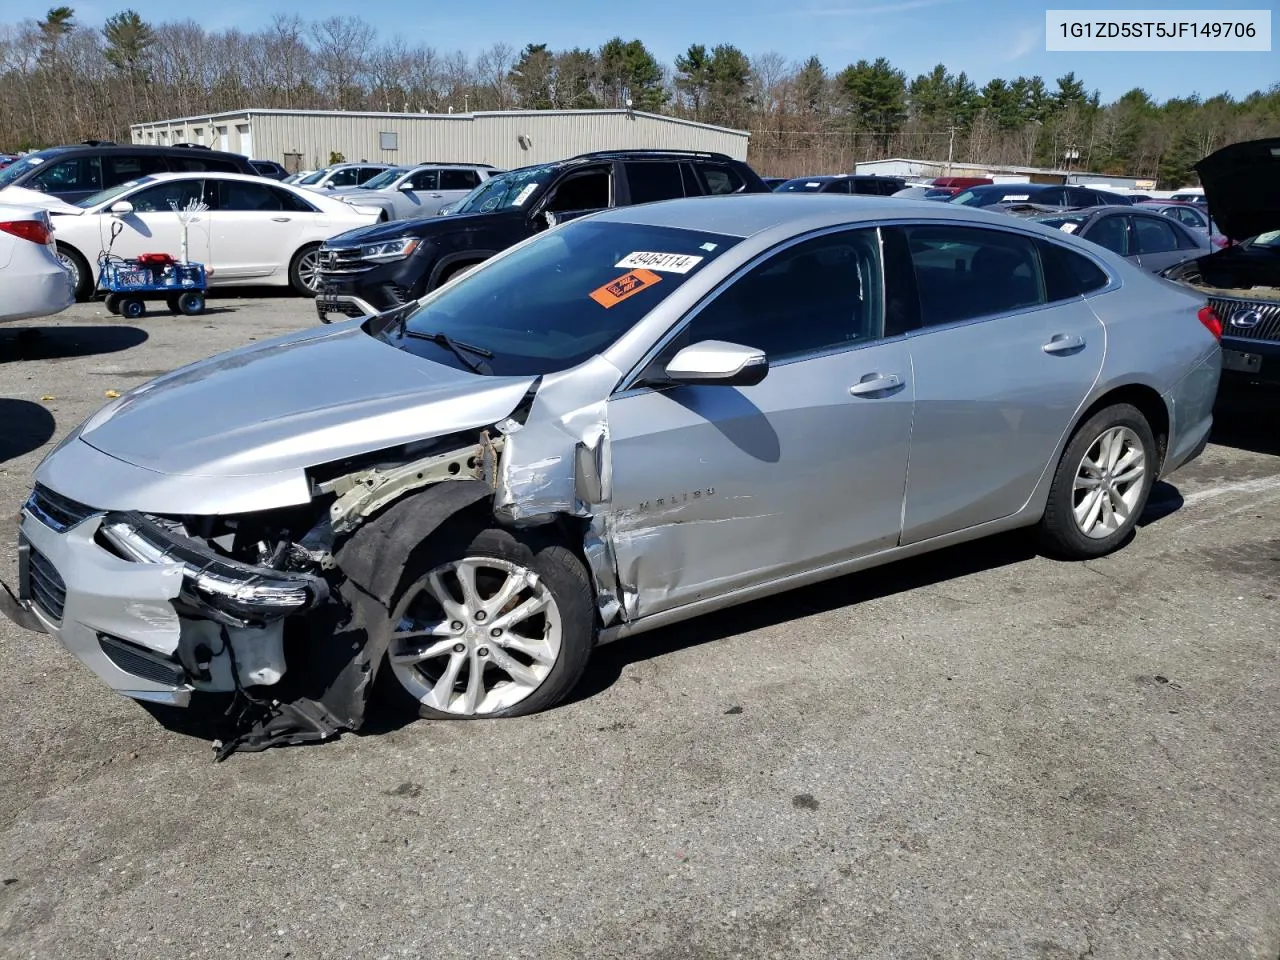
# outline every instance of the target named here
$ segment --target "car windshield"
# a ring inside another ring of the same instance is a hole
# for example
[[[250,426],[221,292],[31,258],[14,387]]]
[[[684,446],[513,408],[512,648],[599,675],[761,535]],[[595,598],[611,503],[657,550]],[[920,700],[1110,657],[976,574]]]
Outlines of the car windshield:
[[[77,207],[88,209],[108,202],[116,197],[141,185],[155,181],[153,177],[143,177],[106,189],[74,203]]]
[[[361,189],[377,190],[391,185],[398,179],[409,171],[405,168],[392,168],[382,172],[361,185]]]
[[[822,188],[825,182],[817,180],[794,179],[782,184],[776,188],[776,192],[819,192]]]
[[[318,170],[301,179],[298,183],[305,185],[315,184],[321,181],[329,172],[328,170]]]
[[[460,202],[453,212],[458,213],[478,213],[520,208],[543,186],[550,181],[554,173],[554,167],[544,166],[509,173],[489,179]]]
[[[1249,247],[1259,247],[1267,249],[1280,249],[1280,230],[1263,233],[1250,240]]]
[[[570,221],[429,295],[402,323],[395,319],[370,332],[387,343],[431,360],[492,375],[543,375],[576,366],[605,349],[679,287],[738,242],[740,238],[667,227],[587,220]],[[457,353],[437,334],[447,335],[462,354]]]
[[[0,188],[12,183],[24,174],[36,169],[47,161],[49,157],[39,154],[33,154],[19,159],[10,165],[0,170]]]
[[[951,197],[953,193],[951,190],[943,188],[930,188],[924,195],[926,199],[947,198]]]

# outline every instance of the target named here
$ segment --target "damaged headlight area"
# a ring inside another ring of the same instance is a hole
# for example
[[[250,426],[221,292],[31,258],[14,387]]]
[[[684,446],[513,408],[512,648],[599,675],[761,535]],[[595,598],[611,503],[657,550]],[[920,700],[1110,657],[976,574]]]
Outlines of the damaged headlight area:
[[[285,617],[312,609],[325,601],[329,594],[328,584],[322,577],[301,571],[280,570],[248,564],[222,555],[212,548],[182,534],[180,525],[136,513],[112,513],[104,518],[99,530],[101,538],[121,557],[137,562],[152,563],[170,562],[184,564],[184,579],[179,600],[195,614],[232,627],[265,626]]]

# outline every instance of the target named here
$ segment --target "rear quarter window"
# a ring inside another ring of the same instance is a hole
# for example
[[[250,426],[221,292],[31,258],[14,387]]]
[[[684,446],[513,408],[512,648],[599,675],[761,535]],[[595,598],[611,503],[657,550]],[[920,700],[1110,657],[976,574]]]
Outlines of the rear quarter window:
[[[1036,242],[1038,246],[1044,274],[1047,298],[1049,302],[1064,300],[1085,295],[1103,288],[1109,283],[1109,276],[1090,259],[1055,243],[1038,238]]]
[[[745,182],[733,168],[726,165],[709,163],[694,163],[694,165],[706,193],[715,195],[736,193],[745,187]]]

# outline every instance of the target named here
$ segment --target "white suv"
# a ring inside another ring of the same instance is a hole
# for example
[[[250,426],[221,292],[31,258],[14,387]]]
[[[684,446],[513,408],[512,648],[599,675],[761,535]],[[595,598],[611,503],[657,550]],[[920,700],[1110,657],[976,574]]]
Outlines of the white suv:
[[[442,206],[458,201],[486,180],[503,172],[485,164],[430,163],[389,169],[360,185],[331,191],[329,195],[367,207],[374,206],[383,210],[382,221],[435,216]]]

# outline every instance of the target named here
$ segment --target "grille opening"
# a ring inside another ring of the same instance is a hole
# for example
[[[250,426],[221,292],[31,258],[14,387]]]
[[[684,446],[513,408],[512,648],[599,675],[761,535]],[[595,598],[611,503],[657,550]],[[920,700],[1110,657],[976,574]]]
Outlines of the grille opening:
[[[59,573],[50,561],[34,547],[30,547],[28,571],[28,585],[32,598],[46,615],[57,621],[61,621],[64,611],[66,596],[66,586]]]
[[[110,661],[122,671],[156,683],[177,686],[185,685],[186,675],[181,665],[162,656],[121,639],[107,634],[98,634],[99,645]]]

